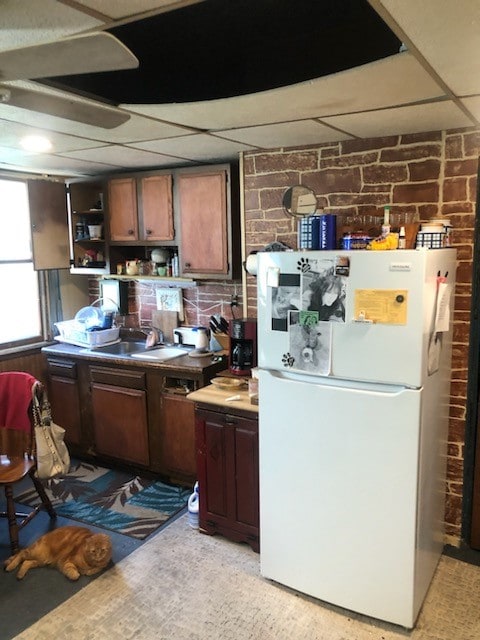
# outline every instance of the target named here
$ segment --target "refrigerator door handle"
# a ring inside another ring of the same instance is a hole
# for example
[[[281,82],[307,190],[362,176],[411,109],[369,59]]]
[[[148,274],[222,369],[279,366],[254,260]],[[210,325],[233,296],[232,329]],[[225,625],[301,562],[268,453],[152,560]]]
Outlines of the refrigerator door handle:
[[[327,376],[320,376],[314,377],[294,372],[286,372],[274,370],[260,370],[260,377],[264,373],[277,379],[311,385],[315,387],[321,386],[347,390],[358,390],[364,392],[381,393],[391,395],[403,393],[407,390],[421,391],[421,388],[412,388],[401,385],[396,385],[380,383],[375,383],[337,378],[331,378]]]

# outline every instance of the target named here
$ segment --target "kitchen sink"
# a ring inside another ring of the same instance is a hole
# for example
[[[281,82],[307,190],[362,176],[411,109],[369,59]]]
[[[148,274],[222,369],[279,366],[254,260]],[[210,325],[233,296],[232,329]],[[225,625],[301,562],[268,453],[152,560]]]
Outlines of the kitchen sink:
[[[159,362],[169,360],[187,354],[188,350],[176,347],[159,347],[155,348],[136,352],[130,354],[132,358]]]
[[[145,345],[145,341],[139,341],[123,340],[117,343],[93,348],[83,349],[81,353],[95,354],[108,357],[130,357],[143,360],[159,362],[169,360],[187,354],[189,350],[180,347],[162,346],[147,349]]]
[[[121,356],[130,355],[135,352],[145,351],[145,341],[121,341],[114,344],[102,346],[94,348],[84,349],[83,352],[102,354],[104,355]]]

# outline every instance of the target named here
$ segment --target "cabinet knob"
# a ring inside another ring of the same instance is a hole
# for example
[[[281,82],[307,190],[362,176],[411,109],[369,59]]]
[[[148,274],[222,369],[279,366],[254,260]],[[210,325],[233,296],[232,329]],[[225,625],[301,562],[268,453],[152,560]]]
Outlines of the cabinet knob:
[[[185,262],[185,268],[187,268],[187,269],[191,267],[191,263],[187,262],[186,264]]]
[[[152,234],[152,230],[150,229],[146,229],[146,235],[150,235]]]
[[[134,235],[134,230],[132,229],[128,229],[128,235]]]

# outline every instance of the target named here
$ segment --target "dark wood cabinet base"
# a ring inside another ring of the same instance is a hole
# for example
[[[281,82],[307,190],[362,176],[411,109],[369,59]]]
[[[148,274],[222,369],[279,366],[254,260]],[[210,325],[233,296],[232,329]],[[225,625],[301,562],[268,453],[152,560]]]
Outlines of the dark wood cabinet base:
[[[210,405],[208,409],[197,403],[195,414],[197,463],[199,490],[199,522],[200,530],[208,534],[220,534],[235,542],[246,542],[257,553],[260,545],[259,530],[258,437],[258,419],[256,414]]]

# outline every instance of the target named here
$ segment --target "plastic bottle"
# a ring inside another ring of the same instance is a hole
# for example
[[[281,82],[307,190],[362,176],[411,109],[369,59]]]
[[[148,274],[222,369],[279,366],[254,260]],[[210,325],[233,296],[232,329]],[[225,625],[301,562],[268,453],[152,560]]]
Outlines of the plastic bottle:
[[[381,235],[381,236],[385,238],[389,235],[391,230],[390,221],[390,206],[386,205],[384,208],[384,218],[382,226]]]
[[[179,275],[179,260],[178,255],[176,252],[173,256],[172,261],[172,276],[174,277],[178,277]]]
[[[196,482],[194,486],[194,491],[190,496],[188,500],[188,522],[191,528],[199,529],[199,495],[198,482]]]

